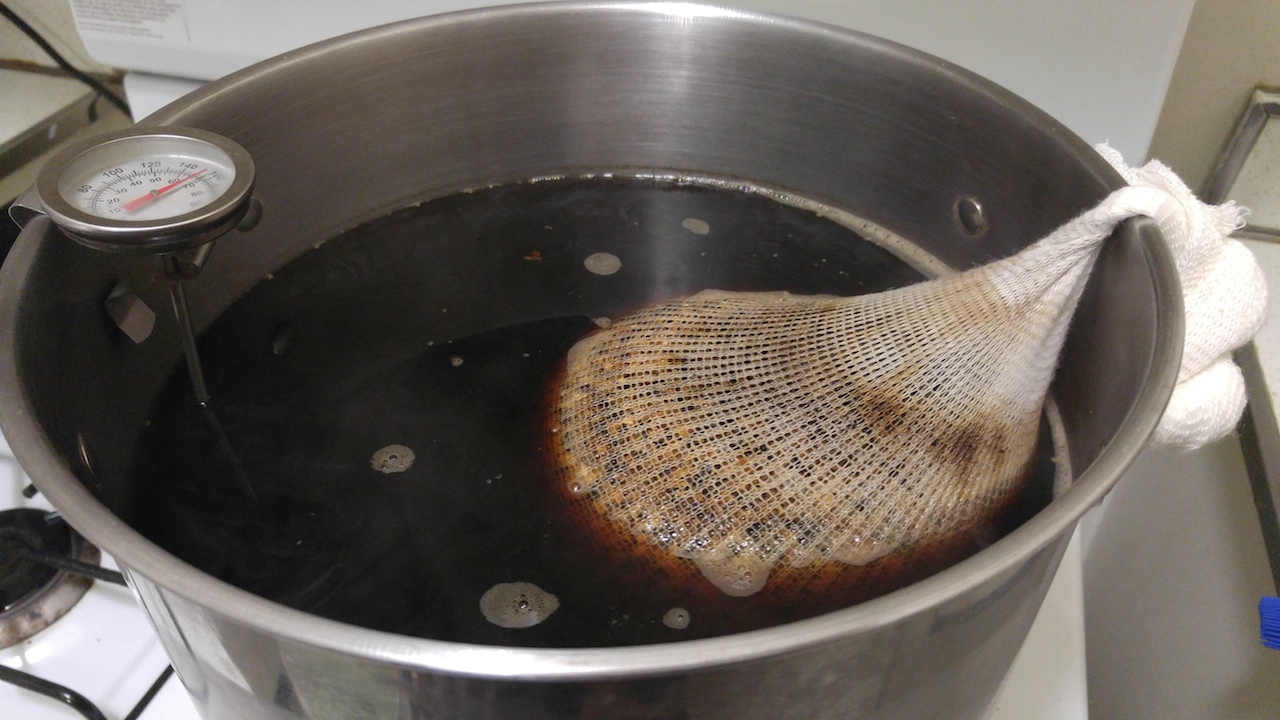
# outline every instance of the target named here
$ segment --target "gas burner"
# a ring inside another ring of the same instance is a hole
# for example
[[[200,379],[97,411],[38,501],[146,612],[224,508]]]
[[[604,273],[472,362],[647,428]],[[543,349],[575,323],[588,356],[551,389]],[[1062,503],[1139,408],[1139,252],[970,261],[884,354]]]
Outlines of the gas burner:
[[[0,648],[6,648],[24,641],[55,622],[74,606],[93,584],[91,578],[51,567],[50,563],[69,560],[96,565],[100,559],[100,552],[67,525],[58,514],[27,508],[0,511]]]

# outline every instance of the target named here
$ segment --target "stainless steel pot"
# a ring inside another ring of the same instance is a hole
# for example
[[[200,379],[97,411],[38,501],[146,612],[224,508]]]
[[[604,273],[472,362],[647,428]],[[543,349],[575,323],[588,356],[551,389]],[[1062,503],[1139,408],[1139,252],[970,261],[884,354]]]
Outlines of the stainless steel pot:
[[[239,141],[256,159],[262,219],[253,229],[226,236],[188,292],[196,326],[205,326],[261,277],[341,231],[424,198],[495,183],[583,172],[677,172],[754,181],[837,207],[894,231],[957,268],[1011,253],[1102,198],[1122,181],[1088,146],[1034,107],[965,71],[897,45],[816,24],[681,4],[574,3],[512,7],[431,18],[358,33],[287,54],[217,82],[146,120],[210,129]],[[1146,442],[1175,382],[1182,334],[1181,302],[1173,264],[1152,223],[1127,223],[1108,243],[1078,312],[1053,390],[1061,407],[1075,479],[1070,490],[1017,530],[967,561],[887,596],[807,621],[716,639],[627,648],[549,650],[463,645],[405,637],[344,625],[276,605],[205,575],[143,538],[112,513],[128,502],[133,435],[181,348],[173,323],[159,322],[151,339],[137,346],[122,337],[101,308],[116,282],[150,272],[135,259],[102,256],[69,241],[37,213],[28,222],[0,275],[0,420],[12,446],[37,485],[77,529],[117,557],[204,718],[690,718],[973,718],[983,713],[1019,649],[1080,514],[1099,501]]]

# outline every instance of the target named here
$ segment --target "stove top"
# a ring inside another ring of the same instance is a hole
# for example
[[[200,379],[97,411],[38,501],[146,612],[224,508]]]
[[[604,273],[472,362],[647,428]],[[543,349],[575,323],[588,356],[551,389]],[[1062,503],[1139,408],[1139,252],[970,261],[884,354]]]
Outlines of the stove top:
[[[83,703],[81,712],[67,703],[0,681],[0,706],[3,717],[26,720],[73,720],[81,717],[102,717],[106,720],[199,720],[191,700],[178,680],[170,677],[168,660],[150,625],[127,587],[96,580],[85,595],[60,617],[28,639],[0,650],[0,674],[6,669],[20,671],[38,679],[66,687],[102,713],[97,716]],[[0,510],[23,507],[33,512],[53,509],[40,495],[27,499],[21,492],[29,484],[9,449],[0,436]],[[117,570],[113,558],[103,553],[100,564],[108,570]],[[79,554],[84,561],[93,555]]]
[[[28,639],[58,620],[92,587],[94,575],[123,584],[123,578],[99,568],[100,552],[71,529],[58,514],[34,508],[14,508],[0,511],[0,649],[10,647]],[[66,567],[70,572],[61,572],[58,567]]]

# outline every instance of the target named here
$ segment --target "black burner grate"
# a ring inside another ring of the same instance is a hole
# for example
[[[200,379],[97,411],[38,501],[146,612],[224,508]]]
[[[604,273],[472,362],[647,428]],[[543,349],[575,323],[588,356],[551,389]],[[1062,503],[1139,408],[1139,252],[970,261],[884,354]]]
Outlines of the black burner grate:
[[[0,511],[0,648],[9,647],[30,637],[62,617],[88,590],[94,577],[124,583],[119,573],[99,567],[100,552],[71,529],[59,515],[29,508]]]
[[[58,514],[25,508],[0,511],[0,647],[6,647],[26,639],[62,616],[73,606],[96,579],[124,585],[122,574],[97,566],[101,553],[74,532]],[[18,670],[0,666],[0,680],[62,702],[88,720],[106,720],[99,709],[85,697],[71,689]],[[137,720],[173,672],[169,665],[125,719]]]
[[[71,529],[64,522],[49,522],[47,513],[34,509],[14,509],[0,512],[0,612],[10,612],[53,582],[59,571],[31,558],[32,552],[64,557],[71,557],[73,542]]]

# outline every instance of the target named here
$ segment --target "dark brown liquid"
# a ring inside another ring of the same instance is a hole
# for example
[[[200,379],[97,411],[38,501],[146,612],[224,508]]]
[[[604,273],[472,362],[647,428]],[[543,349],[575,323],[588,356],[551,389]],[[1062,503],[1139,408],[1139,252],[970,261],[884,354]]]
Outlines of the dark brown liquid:
[[[148,537],[194,566],[256,594],[321,616],[396,633],[463,642],[554,647],[626,645],[706,637],[764,627],[830,611],[899,588],[978,550],[1046,504],[1053,472],[1043,451],[1026,490],[989,524],[862,568],[835,567],[798,585],[781,569],[765,590],[748,598],[726,598],[682,561],[660,559],[603,525],[585,501],[572,498],[547,464],[544,431],[546,396],[569,348],[604,316],[615,316],[643,304],[708,288],[854,295],[920,281],[918,273],[841,225],[749,193],[654,181],[576,180],[506,186],[443,198],[352,230],[289,264],[238,301],[199,340],[216,415],[259,500],[242,492],[216,434],[193,400],[185,371],[177,366],[140,437],[137,468],[141,490],[128,520]],[[504,629],[485,620],[478,601],[490,586],[528,581],[559,597],[559,609],[535,628]],[[372,454],[391,443],[411,447],[417,458],[406,473],[384,474],[371,467]],[[583,260],[600,251],[616,255],[623,265],[613,276],[589,273]],[[682,631],[661,622],[672,607],[684,607],[692,620]],[[706,222],[711,231],[700,235],[681,224],[690,217]]]

